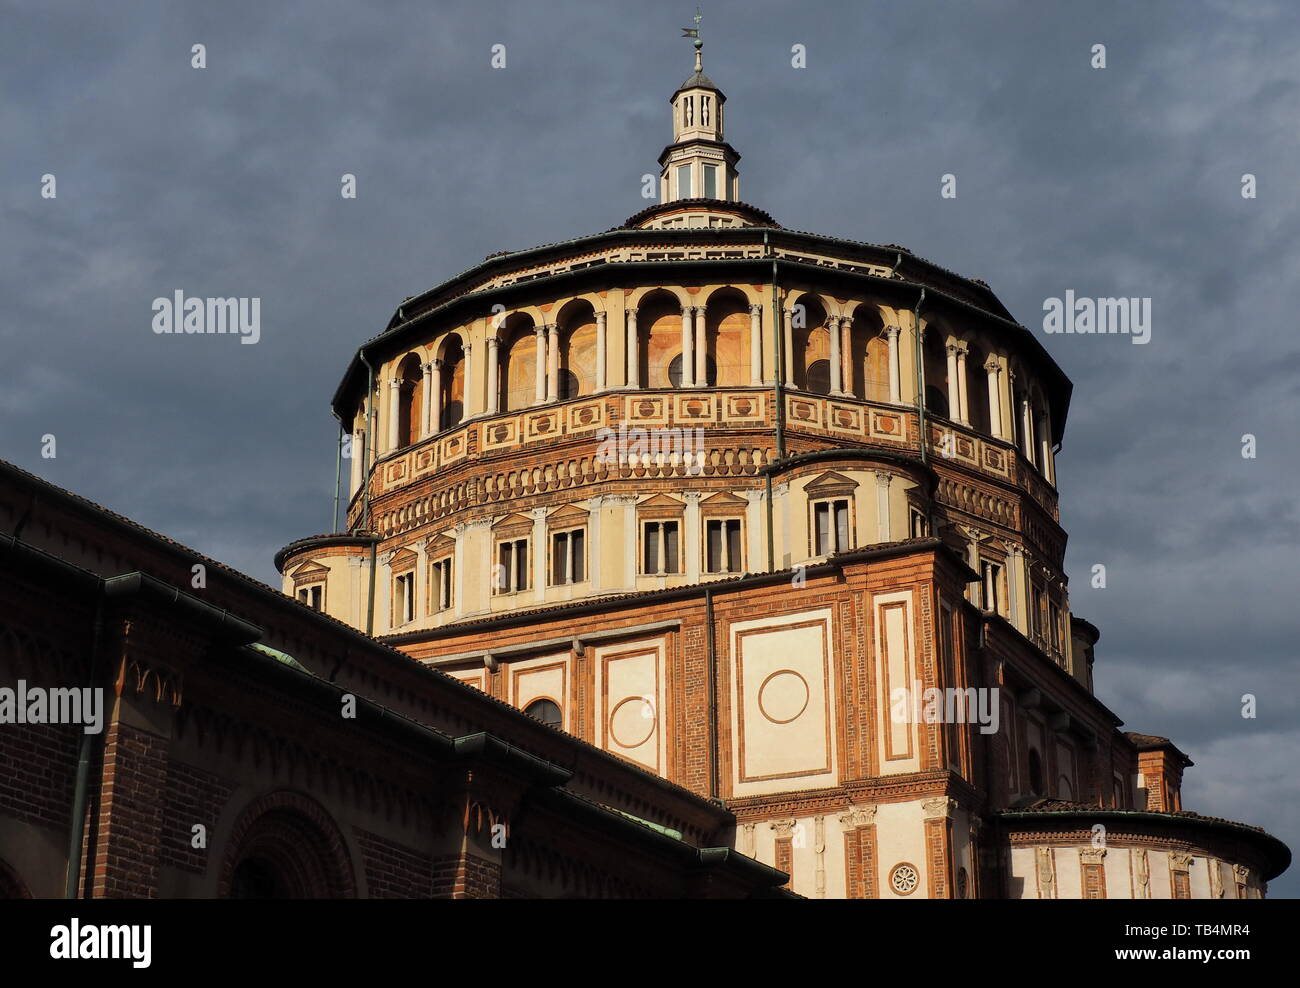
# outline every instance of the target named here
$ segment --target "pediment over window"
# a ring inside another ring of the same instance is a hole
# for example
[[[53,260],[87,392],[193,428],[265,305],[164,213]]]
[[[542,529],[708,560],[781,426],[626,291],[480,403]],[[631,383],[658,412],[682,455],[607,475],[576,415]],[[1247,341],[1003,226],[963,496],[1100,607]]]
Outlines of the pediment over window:
[[[394,552],[389,561],[390,569],[395,571],[414,567],[416,565],[418,558],[417,554],[409,548],[403,548]]]
[[[492,526],[492,531],[496,537],[531,533],[533,526],[532,519],[520,513],[516,512],[505,516]]]
[[[664,494],[657,494],[637,504],[636,509],[638,517],[644,519],[667,518],[681,518],[684,514],[685,506],[683,502]]]
[[[328,568],[313,560],[308,560],[293,570],[289,575],[295,584],[314,582],[326,579],[329,572]]]
[[[589,516],[589,512],[575,505],[570,504],[561,507],[552,512],[547,518],[548,526],[576,526],[586,524]]]
[[[454,552],[455,548],[455,540],[445,535],[441,534],[432,538],[429,542],[426,549],[427,554],[432,557],[440,557]]]
[[[748,505],[746,500],[729,492],[723,491],[714,494],[702,500],[700,505],[702,514],[707,515],[721,515],[736,516],[744,513]]]
[[[839,495],[851,495],[859,485],[858,481],[835,471],[827,471],[809,483],[805,489],[808,498],[816,498]]]

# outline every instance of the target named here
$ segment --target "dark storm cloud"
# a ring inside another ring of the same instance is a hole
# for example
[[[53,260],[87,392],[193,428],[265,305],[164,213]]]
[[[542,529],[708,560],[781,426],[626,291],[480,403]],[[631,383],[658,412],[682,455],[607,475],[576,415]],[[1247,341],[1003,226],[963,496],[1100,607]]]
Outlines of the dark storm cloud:
[[[604,4],[167,4],[10,5],[0,46],[4,302],[0,455],[274,584],[273,549],[331,525],[334,427],[326,403],[355,345],[379,331],[400,301],[499,251],[605,230],[641,208],[640,182],[670,134],[666,98],[690,70],[690,46],[676,36],[692,10]],[[803,5],[711,2],[704,19],[707,72],[727,91],[729,138],[742,154],[742,195],[793,228],[902,245],[949,268],[987,280],[1021,322],[1038,330],[1044,299],[1065,294],[1152,297],[1153,341],[1138,347],[1124,337],[1043,336],[1076,388],[1058,468],[1074,611],[1099,625],[1098,692],[1135,730],[1169,734],[1199,763],[1186,777],[1186,806],[1263,825],[1300,847],[1296,641],[1300,356],[1297,340],[1298,34],[1288,3],[859,3]],[[244,347],[231,337],[155,337],[149,303],[175,291],[262,297],[262,342]],[[1259,719],[1240,718],[1242,693],[1259,695]],[[358,200],[338,197],[341,174],[358,176]],[[58,200],[38,197],[44,172],[58,176]],[[1107,44],[1108,68],[1088,67],[1092,44]],[[207,45],[208,69],[189,68],[192,44]],[[958,199],[939,198],[942,174],[957,175]],[[1259,199],[1240,198],[1244,172],[1258,176]],[[489,47],[506,44],[508,68],[491,70]],[[58,436],[58,459],[39,458],[44,433]],[[1088,585],[1092,564],[1107,565],[1107,589]],[[1240,457],[1242,434],[1257,436],[1258,459]],[[807,45],[807,69],[789,67],[794,43]],[[1274,895],[1297,892],[1294,873],[1275,883]]]

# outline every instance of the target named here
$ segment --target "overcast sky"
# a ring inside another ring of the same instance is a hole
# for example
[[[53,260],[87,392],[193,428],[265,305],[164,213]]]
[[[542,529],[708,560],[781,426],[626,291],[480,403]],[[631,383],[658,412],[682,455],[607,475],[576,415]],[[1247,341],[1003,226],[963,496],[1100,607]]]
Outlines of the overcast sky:
[[[791,228],[894,244],[991,285],[1018,320],[1035,330],[1076,385],[1058,470],[1073,610],[1100,627],[1098,693],[1134,730],[1171,736],[1197,762],[1184,781],[1184,807],[1264,826],[1300,850],[1300,694],[1296,630],[1300,584],[1300,347],[1297,343],[1300,23],[1290,2],[764,2],[708,2],[704,13],[705,69],[728,96],[728,138],[741,154],[741,195]],[[271,555],[283,543],[331,528],[336,428],[327,403],[356,345],[380,331],[399,302],[498,252],[606,230],[644,207],[640,183],[671,136],[667,98],[691,70],[690,4],[574,3],[228,3],[167,2],[122,4],[5,3],[0,44],[3,233],[0,237],[0,456],[277,586]],[[151,301],[180,289],[189,295],[261,297],[261,340],[153,334]],[[1065,294],[1151,298],[1152,340],[1042,334],[1042,301]],[[1271,887],[1276,896],[1300,895],[1300,864]],[[340,198],[342,174],[357,175],[358,198]],[[942,174],[956,175],[957,199],[940,198]],[[1240,716],[1244,693],[1258,696],[1258,717]],[[1106,589],[1089,586],[1094,563],[1107,566]],[[206,45],[206,69],[191,68],[193,44]],[[41,458],[44,434],[57,436],[57,458]],[[1106,45],[1106,68],[1091,68],[1093,44]],[[55,175],[57,198],[41,198],[44,174]],[[506,68],[491,68],[492,46],[505,45]],[[794,44],[806,45],[806,68],[791,67]],[[1244,174],[1256,176],[1257,198],[1242,198]],[[1244,434],[1256,436],[1257,458],[1242,458]]]

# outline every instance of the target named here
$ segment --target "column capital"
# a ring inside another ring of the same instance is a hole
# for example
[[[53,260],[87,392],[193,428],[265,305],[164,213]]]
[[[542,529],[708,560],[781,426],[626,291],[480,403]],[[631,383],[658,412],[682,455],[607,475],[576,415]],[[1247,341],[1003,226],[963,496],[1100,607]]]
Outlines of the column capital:
[[[957,806],[956,801],[948,797],[936,797],[922,802],[922,808],[926,819],[945,818],[952,816]]]
[[[533,329],[535,335],[539,337],[543,335],[546,330],[546,326],[543,324],[534,324]]]
[[[761,315],[763,307],[761,303],[753,303],[749,305],[749,311],[752,317],[753,316]]]
[[[851,808],[845,813],[839,816],[838,819],[844,831],[849,832],[874,823],[877,810],[877,805],[871,804]]]
[[[498,346],[500,341],[495,334],[487,337],[486,343],[490,349],[495,350]]]
[[[888,488],[892,482],[893,476],[890,472],[882,470],[873,471],[878,488]]]
[[[990,355],[982,365],[984,370],[992,374],[996,374],[1001,372],[1002,368],[995,355]]]
[[[791,838],[797,824],[797,819],[791,819],[774,821],[770,823],[770,827],[775,833],[777,840]]]
[[[395,390],[400,389],[402,382],[400,378],[393,377],[395,378],[390,379],[389,386],[390,384],[390,389]]]
[[[625,313],[629,316],[635,318],[638,312],[638,308],[636,306],[632,306],[625,309]]]
[[[949,344],[949,349],[954,352],[959,356],[964,356],[968,354],[969,350],[968,342],[959,340]]]
[[[888,325],[883,328],[883,333],[889,341],[896,341],[901,333],[901,328],[896,325]]]
[[[597,310],[595,313],[595,317],[598,324],[605,324],[607,317],[607,313],[603,310]]]
[[[433,358],[423,363],[422,368],[425,374],[430,374],[435,370],[440,369],[442,365],[442,360],[439,358]]]

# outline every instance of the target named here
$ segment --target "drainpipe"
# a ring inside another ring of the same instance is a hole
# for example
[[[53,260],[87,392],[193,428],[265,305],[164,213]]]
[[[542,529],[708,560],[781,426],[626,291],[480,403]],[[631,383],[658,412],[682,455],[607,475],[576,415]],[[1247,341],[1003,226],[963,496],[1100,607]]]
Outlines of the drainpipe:
[[[96,742],[101,735],[81,734],[70,824],[67,872],[65,886],[65,899],[77,898],[77,890],[82,867],[83,833],[89,794],[89,776],[91,764],[94,758]],[[94,689],[98,683],[98,670],[103,623],[104,597],[104,583],[101,578],[98,588],[96,607],[92,628],[89,682]]]
[[[336,451],[336,471],[333,504],[332,526],[329,531],[333,533],[339,532],[339,492],[341,476],[341,451],[345,433],[343,420],[336,410],[331,407],[331,412],[339,423],[339,430],[338,445]]]
[[[925,289],[921,287],[919,297],[913,311],[913,320],[915,340],[915,364],[916,368],[918,420],[920,439],[920,457],[922,464],[928,465],[924,393],[925,389],[921,332],[919,314],[925,298]]]
[[[367,371],[367,388],[368,422],[365,440],[366,446],[366,461],[364,465],[364,517],[362,529],[369,535],[371,531],[371,474],[373,469],[375,444],[374,439],[375,420],[374,379],[374,370],[362,349],[357,352]],[[377,544],[373,539],[370,545],[366,629],[367,636],[373,635],[375,587],[377,559]]]
[[[713,597],[712,587],[705,588],[706,629],[706,650],[709,698],[708,704],[709,758],[709,797],[717,799],[719,795],[717,683],[716,648]]]
[[[769,243],[769,233],[765,230],[763,234],[764,250],[772,259],[771,294],[776,357],[774,379],[775,433],[777,462],[783,460],[785,455],[783,400],[781,388],[784,375],[783,323],[778,301],[777,270],[776,258]],[[767,571],[772,572],[775,568],[773,487],[770,473],[766,480],[767,547]]]

